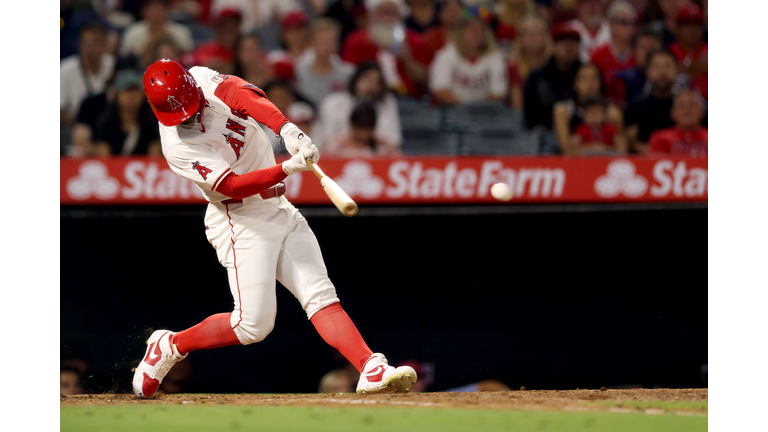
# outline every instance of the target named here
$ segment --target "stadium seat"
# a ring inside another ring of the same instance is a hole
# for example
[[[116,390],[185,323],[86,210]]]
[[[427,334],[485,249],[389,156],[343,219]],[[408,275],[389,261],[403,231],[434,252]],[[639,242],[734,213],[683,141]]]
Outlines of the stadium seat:
[[[466,155],[537,155],[539,152],[539,137],[535,134],[528,132],[522,132],[510,133],[509,129],[493,129],[490,128],[461,135],[459,150],[459,154]]]
[[[458,141],[456,135],[435,130],[431,128],[409,128],[403,130],[403,142],[401,146],[401,151],[406,155],[456,155],[458,151]]]
[[[531,132],[537,135],[540,142],[539,145],[539,154],[544,155],[557,155],[561,154],[561,152],[557,139],[555,132],[551,131],[538,132]]]
[[[402,129],[410,129],[415,128],[417,129],[430,128],[437,131],[442,129],[442,112],[440,107],[430,105],[429,103],[410,98],[398,98],[398,110]]]
[[[453,131],[465,133],[474,133],[488,128],[497,129],[505,129],[515,134],[522,130],[523,120],[522,112],[518,111],[499,103],[473,103],[446,108],[445,123],[447,128]]]

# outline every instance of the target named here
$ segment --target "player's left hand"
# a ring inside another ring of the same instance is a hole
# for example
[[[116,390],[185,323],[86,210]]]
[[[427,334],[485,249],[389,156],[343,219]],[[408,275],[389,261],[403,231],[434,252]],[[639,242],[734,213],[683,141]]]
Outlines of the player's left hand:
[[[301,149],[314,147],[311,139],[294,124],[289,122],[287,123],[281,128],[280,133],[284,140],[286,148],[291,155],[296,155],[299,151]],[[318,162],[319,155],[315,146],[314,155],[312,158],[314,162]]]

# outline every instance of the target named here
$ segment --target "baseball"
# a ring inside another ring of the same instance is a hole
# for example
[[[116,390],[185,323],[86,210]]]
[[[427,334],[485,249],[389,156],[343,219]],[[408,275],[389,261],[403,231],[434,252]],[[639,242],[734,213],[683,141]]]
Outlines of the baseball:
[[[511,199],[513,195],[511,188],[507,184],[503,183],[497,183],[491,186],[491,193],[493,197],[501,201],[507,201]]]

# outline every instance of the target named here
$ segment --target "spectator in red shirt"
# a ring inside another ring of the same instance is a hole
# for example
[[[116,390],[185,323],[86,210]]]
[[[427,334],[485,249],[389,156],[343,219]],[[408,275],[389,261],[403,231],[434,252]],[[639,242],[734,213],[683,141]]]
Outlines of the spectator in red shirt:
[[[423,40],[425,47],[432,55],[444,47],[448,41],[450,34],[457,29],[462,20],[463,2],[460,0],[446,0],[439,3],[438,9],[439,25],[428,30],[423,34]],[[432,57],[428,63],[431,63]]]
[[[576,128],[571,136],[570,142],[563,151],[563,155],[580,155],[613,154],[627,155],[628,151],[627,141],[615,125],[609,122],[607,116],[607,106],[604,98],[597,96],[591,96],[586,99],[582,105],[582,113],[583,122]]]
[[[677,41],[670,44],[669,49],[676,57],[682,70],[687,76],[690,82],[690,86],[700,92],[704,99],[708,99],[708,44],[704,42],[704,17],[702,9],[694,4],[688,4],[679,9],[676,20],[677,27],[676,29]]]
[[[234,70],[234,50],[235,44],[239,36],[239,30],[242,19],[242,15],[239,10],[227,8],[221,11],[212,27],[215,35],[215,39],[200,45],[191,53],[191,60],[187,60],[183,63],[202,66],[205,66],[224,74],[231,74]]]
[[[708,156],[708,130],[701,123],[705,114],[705,103],[702,97],[697,92],[690,90],[685,90],[678,93],[675,97],[671,115],[675,123],[675,127],[656,131],[651,135],[649,146],[649,154],[668,154],[686,156]]]
[[[518,38],[509,57],[508,68],[510,99],[510,104],[514,109],[522,110],[524,105],[523,89],[530,73],[542,66],[551,58],[553,47],[553,41],[547,25],[542,19],[535,15],[531,14],[518,23]]]
[[[607,13],[611,35],[611,41],[592,52],[591,61],[600,69],[606,88],[606,95],[611,102],[623,104],[623,96],[621,86],[616,84],[616,73],[627,69],[633,66],[635,62],[632,46],[632,38],[635,30],[636,12],[633,6],[625,1],[619,0],[611,4]]]
[[[592,53],[598,47],[610,42],[611,35],[608,22],[605,16],[604,0],[575,0],[576,5],[577,19],[571,21],[571,25],[578,31],[581,37],[580,52],[580,58],[582,62],[588,62]]]
[[[403,21],[405,5],[403,0],[367,0],[368,27],[350,33],[343,45],[341,54],[342,60],[357,65],[369,60],[378,63],[382,70],[388,87],[401,95],[408,94],[418,98],[425,94],[429,62],[432,56],[426,49],[420,36],[414,30],[405,28]]]

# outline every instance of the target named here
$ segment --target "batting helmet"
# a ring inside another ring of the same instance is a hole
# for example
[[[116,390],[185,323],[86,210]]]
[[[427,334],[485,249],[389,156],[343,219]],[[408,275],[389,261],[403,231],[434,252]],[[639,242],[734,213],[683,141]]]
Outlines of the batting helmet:
[[[149,103],[160,123],[166,126],[174,126],[182,123],[194,115],[206,102],[202,91],[195,80],[183,66],[173,60],[161,59],[150,65],[144,73],[143,82],[144,90]]]

